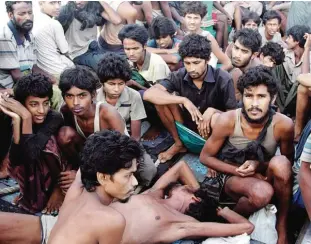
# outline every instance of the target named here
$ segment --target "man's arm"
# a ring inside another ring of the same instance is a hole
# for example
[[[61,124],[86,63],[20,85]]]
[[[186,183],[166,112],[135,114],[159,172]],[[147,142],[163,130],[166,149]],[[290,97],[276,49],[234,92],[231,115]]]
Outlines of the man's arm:
[[[302,161],[298,176],[299,184],[301,191],[303,199],[304,204],[308,214],[309,219],[311,219],[311,190],[310,192],[311,186],[311,174],[310,163]]]
[[[311,38],[311,34],[306,33],[304,37],[305,39],[306,37],[306,41],[304,46],[304,50],[302,58],[303,58],[302,61],[301,72],[302,74],[309,73],[310,73],[310,52]]]
[[[125,128],[126,128],[124,120],[121,116],[119,112],[112,106],[108,104],[101,104],[101,108],[103,108],[103,106],[105,106],[104,109],[101,109],[100,114],[101,121],[100,122],[101,130],[104,129],[110,129],[118,131],[122,134],[126,133],[125,132]],[[106,123],[109,125],[109,128],[105,128],[101,126],[103,125],[101,124]]]
[[[200,155],[200,161],[209,168],[210,168],[219,172],[223,172],[224,173],[233,175],[240,176],[236,170],[238,167],[224,162],[220,160],[215,157],[219,151],[222,147],[226,139],[233,133],[234,127],[235,116],[236,110],[219,114],[219,115],[215,124],[211,135],[206,142],[202,151]]]
[[[282,155],[286,156],[291,163],[294,161],[294,155],[295,151],[294,146],[293,140],[294,142],[294,124],[291,119],[284,115],[281,115],[282,119],[278,126],[276,127],[278,131],[277,132],[278,135],[280,135],[280,151]]]
[[[307,73],[305,74],[301,74],[297,77],[297,81],[302,85],[307,87],[311,87],[311,73]]]
[[[141,120],[131,120],[131,137],[133,137],[136,141],[140,141],[141,131]]]
[[[104,1],[100,1],[100,3],[104,9],[104,10],[101,15],[102,15],[102,17],[114,24],[117,25],[121,24],[122,22],[122,18],[110,7],[108,3]]]

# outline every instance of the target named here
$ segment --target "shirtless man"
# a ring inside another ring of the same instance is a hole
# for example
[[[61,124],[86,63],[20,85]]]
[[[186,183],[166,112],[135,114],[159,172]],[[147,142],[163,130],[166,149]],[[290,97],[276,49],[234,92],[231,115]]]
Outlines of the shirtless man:
[[[199,186],[191,170],[185,162],[180,162],[175,165],[159,179],[151,189],[140,195],[132,196],[127,203],[114,202],[108,206],[123,215],[126,221],[126,226],[120,243],[125,244],[156,243],[170,243],[185,238],[191,238],[217,236],[229,236],[252,232],[254,227],[248,220],[227,208],[216,208],[216,204],[204,192],[204,188],[199,189]],[[40,230],[38,217],[17,214],[5,213],[0,213],[0,232],[5,227],[7,231],[7,236],[0,236],[0,241],[15,240],[17,239],[16,233],[17,229],[23,233],[27,226],[31,226],[31,230],[25,234],[25,238],[32,236],[39,238]],[[75,183],[70,190],[67,195],[81,192],[81,182],[77,178]],[[213,223],[221,217],[228,220],[229,224]],[[1,221],[2,220],[19,220],[20,225],[9,225],[10,221]],[[52,240],[54,233],[59,236],[62,234],[57,232],[57,224],[51,235],[51,243],[56,243]],[[175,183],[179,180],[188,185],[184,186]],[[63,212],[63,207],[61,211],[61,217]],[[65,205],[68,198],[66,196]],[[106,221],[102,221],[104,226]],[[73,230],[73,225],[69,227]],[[165,194],[168,197],[164,199]],[[96,216],[95,219],[101,219]],[[34,244],[39,243],[37,240]]]
[[[219,191],[228,195],[237,203],[234,209],[237,213],[247,216],[264,207],[269,203],[274,193],[275,193],[278,203],[278,212],[276,229],[278,233],[278,244],[284,244],[288,243],[286,234],[287,230],[287,217],[291,196],[291,163],[293,159],[294,151],[293,141],[294,135],[294,126],[291,119],[279,113],[274,113],[271,107],[276,97],[277,89],[277,83],[270,70],[263,66],[259,66],[250,69],[239,79],[238,88],[242,95],[242,109],[239,109],[220,114],[213,128],[211,136],[206,142],[203,150],[200,156],[200,161],[211,169],[208,176],[219,177],[225,187]],[[279,144],[281,155],[274,156]]]
[[[69,160],[79,160],[78,154],[82,147],[84,141],[87,137],[95,132],[105,129],[120,131],[120,133],[128,135],[124,120],[116,109],[111,105],[107,103],[93,102],[96,97],[96,90],[99,80],[95,73],[86,67],[78,66],[76,68],[68,69],[63,72],[60,78],[60,82],[59,86],[66,104],[61,110],[64,116],[66,126],[61,128],[59,132],[58,139],[59,144],[63,152],[65,153]],[[156,173],[156,168],[152,160],[148,154],[144,153],[144,159],[139,166],[137,171],[141,185],[148,186]]]

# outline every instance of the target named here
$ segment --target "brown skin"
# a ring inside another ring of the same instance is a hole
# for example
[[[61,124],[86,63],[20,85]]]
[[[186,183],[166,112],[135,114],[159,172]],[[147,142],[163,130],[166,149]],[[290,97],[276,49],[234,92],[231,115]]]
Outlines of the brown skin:
[[[227,181],[224,188],[225,192],[237,202],[237,204],[234,210],[243,215],[248,216],[268,204],[274,192],[278,200],[278,210],[277,229],[279,237],[278,243],[288,243],[286,233],[287,215],[290,203],[291,195],[291,163],[293,159],[294,151],[293,143],[294,131],[293,123],[290,118],[278,113],[273,116],[274,134],[275,139],[280,145],[281,156],[276,156],[271,159],[270,162],[260,166],[258,161],[249,160],[240,166],[227,161],[225,162],[216,158],[216,155],[221,148],[227,138],[233,135],[235,124],[236,111],[232,111],[220,114],[213,128],[213,132],[211,136],[206,142],[199,158],[203,164],[216,171],[225,173],[233,176]],[[257,106],[263,111],[267,111],[267,106],[271,98],[264,85],[261,85],[256,88],[253,88],[248,91],[244,90],[243,101],[247,110],[251,106]],[[247,121],[241,113],[241,126],[245,137],[251,140],[255,140],[264,126],[264,123],[260,124],[252,124]],[[260,118],[264,112],[250,115],[252,119]],[[248,94],[248,100],[246,103],[245,94]]]
[[[89,237],[95,239],[95,235],[98,235],[97,228],[102,231],[102,236],[109,231],[109,238],[122,237],[122,242],[119,238],[118,243],[128,243],[134,244],[143,243],[169,243],[184,238],[191,238],[213,236],[228,236],[246,233],[250,234],[254,227],[248,220],[227,208],[222,209],[218,207],[218,215],[224,218],[229,222],[228,224],[210,223],[201,223],[189,216],[183,214],[189,204],[201,200],[194,196],[193,191],[197,190],[199,186],[191,170],[185,162],[180,162],[175,165],[159,179],[151,189],[140,195],[133,196],[128,203],[123,204],[118,202],[114,202],[107,207],[101,205],[101,210],[93,210],[99,208],[89,192],[88,205],[88,209],[80,209],[80,211],[71,211],[76,213],[70,217],[71,222],[70,231],[74,230],[73,225],[79,225],[79,229],[83,226],[84,231],[75,233],[77,237],[73,236],[72,243],[82,243],[77,241],[85,240],[85,243],[94,243],[90,240],[83,239]],[[12,241],[8,243],[40,243],[40,225],[38,217],[25,215],[0,213],[0,230],[6,229],[5,235],[0,235],[0,241]],[[68,202],[70,208],[79,209],[76,205],[71,204],[70,198],[76,202],[78,206],[83,205],[86,198],[81,193],[81,182],[76,180],[66,197],[65,202]],[[123,238],[121,232],[112,232],[106,224],[108,217],[110,225],[111,209],[114,209],[115,213],[121,213],[127,222],[123,234]],[[169,198],[163,200],[164,194],[164,190],[171,182],[175,182],[178,180],[188,185],[174,188],[171,192]],[[57,231],[57,225],[52,232],[51,238],[49,243],[53,243],[53,236]],[[69,216],[63,215],[58,221],[65,221]],[[85,235],[92,228],[92,235]],[[92,223],[92,226],[86,225],[84,223]],[[23,235],[16,236],[17,231]],[[62,209],[61,215],[67,210]],[[9,224],[16,222],[20,224]],[[117,243],[111,241],[106,243]],[[180,202],[184,202],[182,207]],[[80,222],[82,218],[84,222]],[[136,219],[140,219],[139,223]]]
[[[310,163],[309,163],[302,161],[298,176],[299,184],[301,191],[303,199],[304,204],[308,214],[309,219],[311,219],[311,198],[310,189],[309,187],[311,186],[310,181],[311,174]]]

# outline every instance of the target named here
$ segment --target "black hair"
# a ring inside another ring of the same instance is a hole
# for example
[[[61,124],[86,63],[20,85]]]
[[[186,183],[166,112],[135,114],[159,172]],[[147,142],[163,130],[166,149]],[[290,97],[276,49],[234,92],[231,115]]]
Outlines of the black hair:
[[[187,14],[198,14],[203,19],[207,13],[207,7],[203,2],[197,1],[186,1],[181,5],[183,16],[185,16]]]
[[[267,42],[261,49],[261,53],[262,53],[264,57],[269,56],[274,60],[276,65],[279,65],[283,63],[285,56],[282,46],[280,44],[272,42]]]
[[[24,76],[20,78],[14,87],[14,98],[22,104],[25,104],[25,99],[26,101],[27,97],[32,96],[42,98],[48,97],[50,101],[51,97],[52,99],[53,93],[52,84],[50,79],[46,76],[41,74],[30,74]]]
[[[146,28],[136,24],[127,24],[129,25],[125,25],[120,31],[118,35],[118,37],[121,41],[123,44],[124,39],[131,39],[135,41],[140,43],[143,46],[145,46],[148,40],[148,33],[146,29]]]
[[[179,53],[182,58],[183,59],[187,57],[194,57],[207,60],[210,58],[211,52],[211,44],[209,40],[207,38],[197,34],[192,34],[185,36],[185,37],[179,46]]]
[[[164,37],[169,36],[173,37],[176,31],[176,28],[173,22],[169,18],[161,16],[155,17],[152,21],[150,29],[150,38],[155,39],[159,39],[160,37]]]
[[[263,24],[265,25],[267,21],[274,19],[278,19],[278,23],[280,24],[282,20],[280,15],[278,14],[279,13],[273,10],[269,10],[271,11],[266,11],[264,15],[263,16]]]
[[[116,79],[120,79],[126,82],[127,81],[131,79],[131,69],[129,64],[127,60],[121,56],[117,54],[113,53],[108,53],[103,56],[103,57],[99,62],[97,72],[99,79],[102,84],[108,81],[109,80]]]
[[[260,16],[255,12],[249,11],[251,12],[249,12],[244,15],[243,14],[242,21],[242,25],[245,26],[245,25],[248,21],[253,20],[257,25],[258,26],[260,25],[261,19],[260,21]]]
[[[201,222],[219,222],[221,218],[217,215],[217,211],[218,203],[216,200],[209,196],[207,189],[207,188],[208,187],[201,184],[200,188],[194,194],[194,195],[201,200],[198,202],[192,203],[190,204],[188,210],[184,213],[196,219]]]
[[[308,26],[304,25],[296,25],[292,27],[287,31],[287,36],[293,36],[291,37],[295,40],[293,41],[299,42],[299,47],[304,48],[304,47],[306,40],[304,37],[305,33],[310,33],[310,28]]]
[[[261,65],[251,68],[244,74],[239,78],[237,83],[237,87],[240,93],[243,95],[245,89],[252,86],[253,87],[260,86],[258,85],[263,85],[267,86],[267,89],[270,95],[271,99],[277,94],[278,86],[276,78],[272,75],[271,69],[262,65]]]
[[[97,177],[97,173],[108,174],[112,176],[121,169],[127,169],[131,167],[133,159],[137,159],[137,164],[142,156],[142,149],[139,143],[134,139],[125,135],[122,135],[120,132],[107,130],[102,130],[104,131],[97,132],[88,137],[80,154],[81,158],[81,164],[80,168],[81,172],[81,180],[86,190],[90,192],[94,191],[99,184]]]
[[[24,2],[28,4],[31,4],[32,6],[32,1],[5,1],[6,9],[7,13],[8,13],[12,12],[13,14],[14,8],[13,10],[13,5],[17,4],[18,3]]]
[[[71,89],[72,87],[76,87],[80,89],[89,91],[91,94],[95,93],[97,88],[97,84],[99,83],[99,80],[96,74],[89,68],[85,66],[81,66],[77,65],[76,67],[64,70],[60,76],[59,88],[62,92],[62,96],[64,97],[67,91]]]
[[[235,33],[233,40],[234,43],[238,40],[242,45],[249,49],[251,49],[252,53],[257,52],[258,52],[261,46],[262,42],[262,38],[258,31],[246,28],[243,28]]]

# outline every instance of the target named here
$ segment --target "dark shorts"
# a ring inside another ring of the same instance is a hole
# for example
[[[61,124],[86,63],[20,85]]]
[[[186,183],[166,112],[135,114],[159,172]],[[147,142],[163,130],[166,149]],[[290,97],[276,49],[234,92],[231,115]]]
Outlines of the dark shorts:
[[[293,194],[293,201],[292,199],[293,204],[299,206],[301,208],[305,208],[305,207],[302,196],[300,188],[300,186],[295,194]]]
[[[99,36],[98,41],[99,49],[104,52],[111,52],[116,53],[126,58],[126,55],[124,51],[123,45],[113,45],[109,44],[104,40],[102,36]]]

